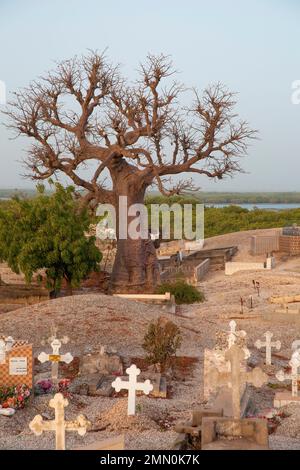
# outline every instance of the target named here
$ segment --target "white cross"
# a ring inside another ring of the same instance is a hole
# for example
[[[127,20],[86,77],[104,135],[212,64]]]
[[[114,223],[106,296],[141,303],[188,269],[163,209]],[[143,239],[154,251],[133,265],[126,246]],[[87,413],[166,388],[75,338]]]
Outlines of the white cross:
[[[236,331],[237,326],[236,322],[232,319],[229,324],[230,330],[229,329],[228,340],[228,349],[230,349],[236,342],[237,338],[245,338],[247,333],[243,330]],[[245,359],[248,359],[251,354],[247,347],[243,348],[245,356]]]
[[[61,355],[59,352],[62,345],[61,341],[58,339],[54,338],[51,343],[52,350],[52,354],[48,354],[44,352],[41,352],[38,357],[38,360],[42,363],[49,361],[51,362],[51,377],[54,382],[57,382],[58,378],[58,368],[59,362],[64,362],[68,364],[72,362],[73,358],[72,354],[68,352],[68,353]]]
[[[266,341],[264,342],[257,340],[255,343],[256,348],[260,349],[264,347],[266,348],[266,363],[267,365],[271,365],[272,361],[271,360],[272,348],[273,346],[276,350],[280,350],[281,346],[281,342],[278,340],[272,343],[273,332],[268,331],[263,335],[266,337]]]
[[[228,349],[229,349],[235,344],[236,340],[238,337],[242,338],[246,337],[246,332],[243,330],[237,331],[236,329],[237,325],[235,321],[233,319],[229,324],[230,330],[228,336]]]
[[[277,373],[276,377],[279,381],[290,380],[292,381],[292,396],[297,398],[298,394],[298,377],[299,379],[298,369],[300,366],[300,353],[298,350],[293,353],[290,361],[289,364],[291,367],[291,372],[290,374],[286,373],[282,370]]]
[[[65,431],[77,431],[79,435],[84,436],[88,426],[91,424],[84,415],[80,415],[73,421],[65,421],[64,409],[68,404],[68,400],[64,398],[61,393],[57,393],[51,401],[50,399],[49,406],[55,409],[55,416],[54,420],[48,421],[44,421],[42,415],[36,415],[29,425],[29,428],[33,431],[35,435],[41,435],[45,431],[54,431],[56,435],[56,450],[65,450]]]
[[[136,367],[133,363],[129,368],[126,369],[126,373],[130,376],[128,381],[122,381],[120,377],[112,382],[112,386],[118,393],[122,389],[128,390],[128,416],[135,415],[135,407],[136,391],[143,391],[147,395],[153,390],[153,386],[148,379],[143,382],[137,382],[137,377],[141,371]]]
[[[6,356],[6,352],[10,351],[15,341],[14,340],[11,336],[10,336],[3,339],[0,339],[0,364],[4,364],[5,362]]]

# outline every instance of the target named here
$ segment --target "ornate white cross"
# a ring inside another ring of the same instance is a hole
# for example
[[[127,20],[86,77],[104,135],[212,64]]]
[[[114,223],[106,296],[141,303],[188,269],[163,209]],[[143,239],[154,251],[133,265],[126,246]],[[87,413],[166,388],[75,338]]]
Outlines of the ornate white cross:
[[[230,362],[230,372],[219,372],[217,368],[211,372],[215,375],[214,382],[220,385],[226,385],[230,387],[232,395],[233,415],[234,418],[239,419],[241,414],[240,405],[240,388],[243,383],[250,383],[257,387],[263,385],[267,380],[267,376],[260,368],[256,367],[251,372],[241,371],[241,364],[245,359],[244,351],[238,346],[235,343],[225,354],[225,359]]]
[[[266,364],[270,366],[272,362],[271,359],[272,348],[273,346],[276,350],[280,350],[281,346],[281,342],[278,340],[272,343],[273,332],[268,331],[263,335],[266,337],[266,341],[264,342],[257,340],[255,343],[256,348],[260,349],[264,347],[266,348]]]
[[[236,329],[237,325],[235,321],[233,319],[231,322],[230,320],[229,326],[230,328],[228,336],[228,349],[229,349],[235,344],[236,340],[238,337],[242,338],[246,337],[246,332],[243,330],[237,331]]]
[[[65,431],[77,431],[79,435],[84,436],[88,426],[91,424],[84,415],[80,415],[73,421],[65,421],[64,409],[68,404],[68,400],[64,398],[61,393],[57,393],[51,401],[50,399],[49,406],[55,409],[55,416],[54,420],[48,421],[44,421],[42,415],[36,415],[29,425],[29,427],[37,436],[41,435],[45,431],[54,431],[56,434],[56,450],[65,450]]]
[[[41,352],[38,357],[38,360],[42,363],[49,361],[51,362],[51,377],[54,382],[57,382],[58,378],[58,368],[59,362],[64,362],[68,364],[72,362],[73,358],[72,354],[68,352],[68,353],[61,355],[59,352],[62,345],[61,341],[55,337],[51,343],[52,350],[52,354],[48,354],[44,352]]]
[[[229,324],[230,330],[229,329],[228,340],[228,349],[230,349],[236,342],[237,338],[245,338],[247,333],[243,330],[236,331],[237,326],[236,322],[232,319]],[[245,359],[249,358],[251,354],[247,347],[246,346],[243,350],[245,355]]]
[[[118,393],[122,389],[128,390],[128,416],[135,415],[135,407],[136,391],[143,391],[147,395],[153,390],[153,386],[148,379],[143,382],[137,382],[137,377],[141,371],[136,367],[133,363],[129,368],[126,369],[126,373],[130,376],[128,381],[122,381],[119,377],[112,382],[112,386]]]
[[[300,366],[300,353],[297,349],[292,355],[289,365],[291,366],[291,372],[290,374],[286,373],[282,370],[277,373],[276,377],[279,381],[290,380],[292,381],[292,396],[297,398],[298,394],[298,380],[299,378],[298,369]]]
[[[15,341],[14,340],[11,336],[10,336],[3,339],[0,339],[0,364],[4,364],[5,362],[6,356],[6,352],[10,351]]]

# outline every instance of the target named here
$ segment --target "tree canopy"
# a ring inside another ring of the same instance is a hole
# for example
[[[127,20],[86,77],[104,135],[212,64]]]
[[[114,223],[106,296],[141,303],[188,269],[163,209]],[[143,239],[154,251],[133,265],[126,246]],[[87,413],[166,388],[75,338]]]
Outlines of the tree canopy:
[[[78,201],[75,197],[73,187],[63,188],[58,182],[55,186],[55,192],[49,195],[45,195],[45,189],[43,185],[38,185],[38,194],[35,198],[25,199],[15,197],[10,203],[0,210],[0,259],[7,262],[11,269],[15,272],[24,274],[27,282],[31,281],[34,273],[44,269],[48,288],[55,291],[60,290],[63,279],[69,287],[75,287],[92,271],[98,270],[98,266],[102,256],[95,244],[95,238],[86,235],[91,222],[91,217],[86,208],[79,207]]]

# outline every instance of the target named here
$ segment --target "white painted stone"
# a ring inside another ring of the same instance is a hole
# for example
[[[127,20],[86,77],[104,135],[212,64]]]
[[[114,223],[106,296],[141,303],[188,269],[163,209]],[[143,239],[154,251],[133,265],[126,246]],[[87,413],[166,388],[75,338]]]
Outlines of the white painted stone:
[[[12,408],[1,408],[0,406],[0,415],[6,416],[10,416],[14,415],[16,410]]]
[[[281,342],[278,340],[274,342],[272,342],[273,333],[269,331],[268,331],[263,335],[266,337],[266,341],[264,342],[257,340],[255,343],[256,348],[260,349],[265,347],[266,349],[266,363],[267,365],[271,365],[272,361],[272,348],[273,346],[276,350],[280,350],[281,346]]]
[[[247,333],[243,330],[237,330],[237,325],[235,321],[231,320],[229,323],[229,328],[230,328],[228,336],[228,349],[230,349],[236,342],[237,338],[245,338]],[[245,355],[245,359],[248,359],[251,355],[249,350],[245,347],[243,350]]]
[[[124,381],[119,377],[112,382],[112,387],[118,392],[123,389],[128,390],[128,416],[135,415],[135,411],[136,391],[143,391],[147,395],[153,390],[153,386],[148,379],[143,382],[137,382],[137,377],[141,371],[137,367],[133,364],[125,370],[129,377],[129,381]]]

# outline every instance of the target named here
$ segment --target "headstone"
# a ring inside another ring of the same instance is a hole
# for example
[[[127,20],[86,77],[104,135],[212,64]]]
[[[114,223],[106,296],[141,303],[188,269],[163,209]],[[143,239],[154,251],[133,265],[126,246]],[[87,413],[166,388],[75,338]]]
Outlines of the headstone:
[[[85,375],[98,373],[99,374],[108,374],[106,375],[115,374],[123,375],[123,369],[122,362],[120,358],[117,354],[109,353],[104,346],[101,346],[100,351],[83,355],[81,359],[80,370],[80,375]]]
[[[43,363],[50,361],[51,363],[51,379],[55,384],[58,380],[58,368],[59,362],[63,362],[68,364],[72,362],[73,358],[70,352],[62,355],[60,353],[60,349],[62,345],[61,341],[55,337],[51,343],[52,351],[52,355],[44,352],[39,353],[38,360]]]
[[[280,350],[281,346],[281,342],[278,340],[274,342],[272,342],[273,333],[269,331],[267,331],[264,335],[266,339],[265,342],[258,340],[255,343],[256,348],[260,349],[265,347],[266,349],[266,365],[270,365],[272,364],[271,355],[272,348],[273,346],[276,350]]]
[[[137,382],[137,377],[141,371],[136,367],[137,366],[133,364],[125,370],[129,377],[129,381],[124,381],[119,377],[114,381],[112,383],[112,387],[118,392],[123,389],[128,390],[128,416],[135,415],[135,411],[136,391],[141,391],[147,395],[153,390],[153,386],[148,379],[143,382]]]
[[[30,388],[32,388],[33,382],[33,361],[32,344],[28,344],[26,341],[14,341],[5,351],[5,357],[4,362],[0,363],[0,382],[1,386],[9,386],[26,385]]]
[[[292,382],[292,393],[286,392],[281,393],[279,392],[275,394],[274,401],[274,406],[279,407],[283,406],[287,404],[295,402],[300,404],[300,398],[298,394],[298,381],[300,377],[298,370],[300,366],[300,351],[296,349],[293,353],[289,364],[291,368],[291,372],[287,373],[282,370],[276,374],[276,378],[281,382],[287,380]]]
[[[49,406],[55,410],[55,416],[54,420],[44,421],[42,415],[36,415],[29,425],[29,427],[37,436],[41,435],[45,431],[54,431],[56,439],[56,450],[65,450],[65,435],[66,431],[76,431],[81,436],[85,435],[87,428],[90,424],[90,423],[84,415],[79,415],[74,421],[65,421],[65,416],[64,409],[68,404],[68,400],[64,398],[61,393],[57,393],[49,402]]]
[[[246,332],[243,330],[237,330],[237,325],[235,321],[231,320],[229,324],[230,329],[228,335],[228,345],[227,349],[230,349],[235,343],[236,345],[237,340],[246,338]],[[245,346],[244,350],[245,356],[246,359],[250,357],[250,352]]]
[[[229,386],[231,390],[233,409],[233,417],[239,419],[241,418],[240,395],[240,391],[242,383],[250,383],[257,387],[263,385],[267,380],[267,375],[259,368],[255,368],[250,372],[241,371],[241,362],[244,361],[244,352],[237,345],[233,345],[225,354],[225,359],[230,362],[230,372],[224,373],[216,369],[211,373],[215,375],[215,381],[221,385],[224,384]]]

